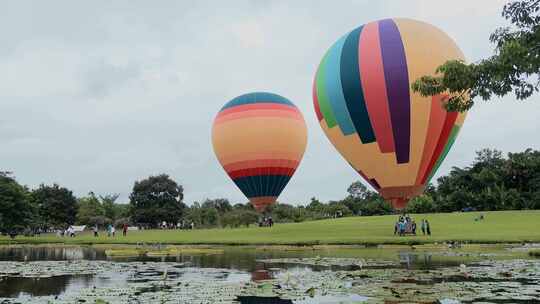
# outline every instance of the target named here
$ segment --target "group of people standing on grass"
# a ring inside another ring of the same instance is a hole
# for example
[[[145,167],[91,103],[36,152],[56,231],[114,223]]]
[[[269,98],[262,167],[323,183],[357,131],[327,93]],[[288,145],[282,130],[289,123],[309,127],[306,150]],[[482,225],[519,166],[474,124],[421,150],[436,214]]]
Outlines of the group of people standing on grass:
[[[259,227],[272,227],[274,223],[272,217],[270,216],[264,216],[264,217],[259,219]]]
[[[71,237],[75,237],[75,230],[73,226],[71,224],[67,229],[63,230],[57,230],[57,236],[62,237],[66,236]]]
[[[431,235],[431,232],[430,225],[427,219],[422,219],[421,224],[421,228],[423,235]]]
[[[183,230],[192,230],[195,228],[195,224],[193,221],[183,220],[176,223],[163,221],[159,226],[160,229],[167,230],[172,230],[176,229]],[[153,228],[151,227],[153,226],[141,225],[139,227],[140,230],[149,229]]]
[[[108,225],[107,226],[107,236],[110,237],[115,237],[116,235],[116,229],[114,225],[110,224]],[[99,237],[99,228],[97,224],[92,228],[92,229],[94,236],[95,237]],[[127,236],[128,226],[128,224],[124,223],[122,226],[122,232],[123,236]]]
[[[409,216],[410,215],[404,214],[406,215],[400,215],[394,226],[394,235],[403,236],[407,234],[411,234],[416,235],[417,225],[414,219]],[[421,230],[423,235],[431,235],[431,230],[429,221],[426,219],[421,219]]]

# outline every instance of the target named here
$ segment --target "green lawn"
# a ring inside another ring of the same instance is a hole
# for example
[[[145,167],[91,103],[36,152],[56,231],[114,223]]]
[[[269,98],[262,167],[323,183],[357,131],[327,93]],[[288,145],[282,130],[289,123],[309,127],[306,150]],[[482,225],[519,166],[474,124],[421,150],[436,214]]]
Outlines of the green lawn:
[[[500,212],[484,212],[485,218],[482,222],[473,220],[479,213],[449,213],[413,215],[418,224],[422,218],[427,218],[431,224],[432,236],[415,236],[399,237],[393,235],[393,224],[398,216],[353,217],[338,219],[333,219],[300,223],[278,224],[271,228],[261,228],[257,227],[233,229],[205,229],[190,231],[170,230],[151,230],[136,232],[129,232],[128,237],[123,237],[121,233],[114,238],[109,238],[102,232],[100,238],[94,238],[89,232],[73,238],[59,238],[54,235],[44,235],[37,237],[17,237],[15,243],[50,243],[61,242],[75,244],[104,244],[121,243],[125,244],[141,242],[177,244],[258,244],[292,244],[395,244],[428,243],[456,240],[475,243],[530,242],[540,242],[540,211],[502,211]],[[0,243],[14,243],[6,237],[0,237]]]

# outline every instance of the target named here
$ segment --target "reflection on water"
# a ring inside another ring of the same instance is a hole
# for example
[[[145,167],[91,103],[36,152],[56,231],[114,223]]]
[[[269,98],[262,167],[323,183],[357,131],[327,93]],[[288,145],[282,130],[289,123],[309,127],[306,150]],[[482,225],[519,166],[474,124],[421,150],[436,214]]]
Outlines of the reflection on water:
[[[289,300],[281,299],[277,297],[267,297],[247,296],[238,296],[236,300],[240,302],[242,304],[293,304],[293,301]]]
[[[267,269],[266,263],[258,262],[255,265],[255,270],[252,271],[251,280],[256,282],[258,281],[269,280],[274,278],[273,273]]]
[[[16,298],[30,296],[46,296],[63,294],[70,291],[74,291],[92,286],[100,287],[101,286],[106,286],[109,282],[109,280],[105,278],[98,278],[93,275],[58,275],[58,276],[39,278],[17,277],[7,277],[0,279],[0,297]]]
[[[293,302],[296,304],[315,304],[323,302],[327,304],[331,304],[352,303],[357,303],[367,301],[368,299],[367,297],[356,295],[346,295],[344,296],[317,296],[312,298],[306,297],[308,298]]]
[[[314,304],[323,303],[330,304],[353,303],[357,303],[367,301],[369,298],[357,295],[333,296],[325,295],[327,296],[321,296],[307,297],[303,299],[299,300],[292,301],[287,299],[281,299],[277,297],[268,297],[246,296],[239,296],[236,300],[243,304]]]
[[[106,260],[105,250],[100,250],[90,247],[83,246],[79,247],[33,246],[26,246],[14,247],[8,246],[10,247],[0,247],[0,261],[51,261],[74,260]]]
[[[434,263],[432,260],[432,255],[427,253],[421,254],[416,254],[409,252],[399,252],[399,259],[400,263],[410,269],[412,268],[425,269],[429,269],[434,268],[438,266],[457,266],[461,264],[461,261],[449,262],[451,261],[445,261],[442,263]]]
[[[258,260],[292,258],[335,257],[342,255],[349,257],[362,258],[366,251],[361,249],[345,251],[336,250],[318,251],[286,251],[274,250],[263,251],[252,248],[244,248],[232,247],[225,249],[223,254],[201,255],[182,255],[171,257],[152,257],[115,258],[114,261],[127,263],[137,261],[170,262],[181,263],[182,267],[196,268],[221,268],[239,270],[240,274],[224,274],[224,280],[231,281],[262,281],[272,279],[279,269],[309,269],[314,271],[329,270],[355,270],[361,267],[353,265],[347,266],[302,265],[281,263],[277,264],[269,264],[256,261]],[[97,277],[93,275],[58,275],[47,278],[26,278],[18,276],[6,277],[0,277],[0,297],[21,298],[32,296],[62,295],[83,288],[95,286],[97,287],[113,285],[122,286],[127,283],[128,278],[119,274],[112,273],[105,277]],[[19,247],[0,247],[0,261],[40,261],[111,260],[105,255],[105,249],[85,246],[54,247],[50,246],[23,246]],[[395,261],[399,260],[401,267],[421,269],[428,269],[440,266],[455,266],[461,264],[459,260],[447,260],[434,258],[431,254],[414,252],[403,252],[395,251],[392,256]],[[244,296],[241,303],[293,303],[287,300],[257,299]],[[182,273],[186,280],[201,274],[193,273]],[[171,278],[179,273],[168,272]],[[304,303],[316,303],[307,298]],[[386,265],[377,267],[390,267]]]
[[[270,250],[260,251],[253,248],[237,247],[226,248],[223,254],[166,256],[160,257],[106,257],[105,249],[86,246],[70,246],[66,247],[40,246],[0,247],[0,261],[51,261],[74,260],[112,260],[120,262],[147,261],[152,261],[186,263],[195,267],[210,268],[224,268],[241,270],[251,272],[267,269],[265,264],[259,265],[257,260],[270,259],[291,258],[340,257],[344,252],[349,256],[362,259],[365,249],[313,251],[292,251]],[[452,260],[435,258],[429,253],[409,251],[394,251],[394,255],[387,258],[398,259],[403,267],[418,269],[429,269],[438,267],[459,266],[463,261],[456,259]],[[312,270],[358,270],[359,266],[349,265],[344,267],[334,266],[330,267],[320,266],[311,266]],[[389,250],[381,249],[368,249],[377,250],[382,253]],[[287,265],[275,265],[282,267]]]

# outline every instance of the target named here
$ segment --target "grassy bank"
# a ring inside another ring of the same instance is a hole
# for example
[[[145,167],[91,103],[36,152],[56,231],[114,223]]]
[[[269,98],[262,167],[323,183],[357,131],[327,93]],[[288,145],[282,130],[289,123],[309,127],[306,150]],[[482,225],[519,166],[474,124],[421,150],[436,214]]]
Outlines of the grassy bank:
[[[153,230],[130,232],[126,238],[120,234],[113,238],[109,238],[102,232],[100,237],[95,238],[89,233],[85,233],[74,238],[59,238],[54,235],[44,235],[37,237],[17,237],[15,241],[11,241],[6,237],[0,237],[0,244],[15,243],[56,243],[79,244],[134,244],[139,242],[173,244],[189,244],[262,245],[266,244],[273,245],[287,244],[293,245],[334,244],[365,244],[369,245],[382,244],[418,244],[448,241],[460,241],[474,243],[495,243],[540,242],[540,211],[502,211],[498,212],[484,212],[485,219],[481,221],[473,220],[480,214],[475,212],[467,213],[448,213],[417,215],[412,216],[419,223],[422,218],[428,219],[431,224],[432,236],[415,236],[399,237],[393,235],[393,225],[397,216],[354,217],[297,223],[285,224],[278,224],[271,228],[262,228],[256,227],[232,229],[203,229],[190,231],[170,230]]]

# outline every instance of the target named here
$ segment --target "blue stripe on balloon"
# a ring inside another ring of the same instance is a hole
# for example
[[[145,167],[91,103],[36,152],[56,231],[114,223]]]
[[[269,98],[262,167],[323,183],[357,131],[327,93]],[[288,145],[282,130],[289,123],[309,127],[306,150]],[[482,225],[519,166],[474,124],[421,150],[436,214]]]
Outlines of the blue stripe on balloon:
[[[241,191],[245,196],[249,197],[249,193],[250,195],[252,193],[251,188],[247,185],[246,180],[234,179],[233,180],[233,181],[235,184]]]
[[[278,196],[282,192],[286,185],[289,181],[291,177],[286,175],[259,175],[253,176],[240,177],[233,180],[240,190],[249,198],[255,197],[270,196]],[[258,187],[254,190],[249,187],[248,184],[260,183],[262,187]]]
[[[348,35],[345,35],[334,44],[330,50],[326,66],[326,72],[327,74],[325,78],[326,82],[327,94],[337,122],[343,134],[348,135],[355,133],[356,131],[350,116],[342,89],[340,73],[340,65],[342,49]]]
[[[293,103],[287,99],[279,95],[271,93],[265,92],[253,92],[255,93],[250,93],[239,96],[233,99],[227,103],[222,107],[220,111],[229,108],[236,106],[248,104],[261,103],[272,103],[283,104],[295,107]]]
[[[358,133],[362,143],[370,143],[376,141],[376,138],[370,120],[363,92],[359,67],[359,40],[363,25],[349,33],[346,39],[342,50],[340,66],[342,90],[345,98],[348,111],[357,133]]]

